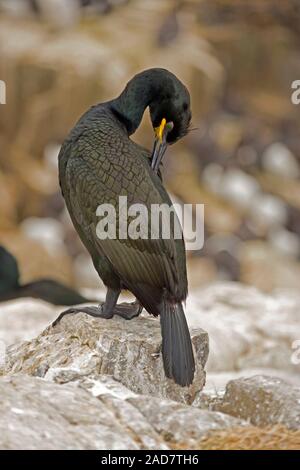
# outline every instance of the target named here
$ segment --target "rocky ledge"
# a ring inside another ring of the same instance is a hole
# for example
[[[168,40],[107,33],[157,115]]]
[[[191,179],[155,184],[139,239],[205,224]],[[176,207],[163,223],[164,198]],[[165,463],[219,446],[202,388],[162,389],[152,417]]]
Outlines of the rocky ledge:
[[[34,339],[30,341],[8,347],[4,369],[5,374],[25,373],[30,375],[42,377],[48,380],[53,380],[58,383],[73,381],[83,377],[109,375],[136,393],[169,398],[187,403],[192,403],[205,384],[205,373],[204,369],[208,356],[208,334],[201,329],[195,329],[191,331],[196,361],[196,373],[192,386],[184,388],[176,385],[172,380],[166,379],[163,368],[161,352],[161,340],[160,323],[158,319],[142,316],[130,321],[126,321],[118,317],[108,320],[91,317],[84,313],[79,313],[66,316],[54,327],[50,326]]]
[[[94,319],[83,313],[67,316],[56,327],[48,326],[38,335],[27,341],[16,343],[7,347],[4,361],[0,359],[0,432],[0,449],[7,449],[216,449],[300,449],[300,389],[294,380],[297,364],[292,364],[284,381],[281,365],[286,363],[293,350],[288,351],[286,344],[297,336],[298,297],[269,297],[243,286],[226,284],[212,286],[199,292],[199,299],[187,313],[193,327],[191,333],[197,364],[196,379],[191,387],[183,389],[164,377],[160,350],[161,340],[159,321],[145,314],[129,322],[118,318],[107,320]],[[23,318],[20,303],[11,302],[0,309],[0,320],[6,324],[8,333]],[[255,330],[260,334],[253,335],[260,315],[264,315],[264,321],[271,325],[271,316],[276,323],[276,333],[271,344],[272,350],[279,346],[283,360],[278,361],[278,355],[268,355],[268,361],[260,362],[259,358],[266,357],[265,349],[270,343],[271,328]],[[213,384],[219,374],[226,379],[225,386],[205,386],[206,377],[205,368],[208,357],[208,335],[199,325],[207,327],[211,341],[209,381]],[[28,331],[24,328],[24,338],[31,337],[32,325],[39,316],[36,310],[45,304],[32,303],[32,321],[28,303],[26,313]],[[240,366],[230,370],[233,356],[226,355],[226,346],[228,351],[234,351],[236,359],[243,357],[247,370],[242,368],[243,362],[235,362]],[[256,375],[249,368],[250,357],[256,368],[260,363],[262,372]],[[240,342],[235,342],[238,334],[250,345],[240,351]],[[54,308],[43,322],[49,324],[58,314]],[[223,348],[223,370],[219,348]],[[233,330],[229,336],[229,325]]]
[[[210,431],[241,426],[241,421],[222,413],[196,409],[168,400],[134,394],[110,377],[104,376],[100,378],[92,377],[64,384],[58,384],[35,377],[17,375],[0,378],[1,403],[0,448],[7,449],[160,449],[197,447],[199,440]]]

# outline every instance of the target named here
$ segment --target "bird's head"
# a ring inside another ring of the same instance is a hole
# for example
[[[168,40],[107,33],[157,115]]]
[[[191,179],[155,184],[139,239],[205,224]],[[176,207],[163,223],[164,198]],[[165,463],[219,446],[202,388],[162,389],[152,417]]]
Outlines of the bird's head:
[[[167,82],[165,87],[160,92],[156,99],[153,100],[150,105],[150,114],[152,123],[155,133],[155,141],[152,159],[152,168],[157,171],[167,147],[180,139],[188,133],[191,120],[190,97],[188,89],[173,75]]]

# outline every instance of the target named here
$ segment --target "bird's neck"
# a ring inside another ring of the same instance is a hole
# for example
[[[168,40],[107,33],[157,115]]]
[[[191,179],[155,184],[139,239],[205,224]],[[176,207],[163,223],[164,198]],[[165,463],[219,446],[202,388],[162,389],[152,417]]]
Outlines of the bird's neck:
[[[139,126],[146,108],[158,98],[164,88],[164,75],[157,69],[154,71],[153,69],[141,73],[135,76],[127,85],[121,94],[118,98],[110,102],[112,111],[116,114],[119,119],[125,126],[129,135],[133,134]]]

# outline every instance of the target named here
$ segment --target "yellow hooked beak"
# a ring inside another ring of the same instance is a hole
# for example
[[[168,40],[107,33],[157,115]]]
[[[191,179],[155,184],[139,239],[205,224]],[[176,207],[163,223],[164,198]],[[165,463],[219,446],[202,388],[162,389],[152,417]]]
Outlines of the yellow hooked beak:
[[[163,118],[160,125],[154,129],[155,133],[155,139],[154,146],[151,159],[151,166],[156,174],[158,170],[163,157],[168,145],[167,140],[167,136],[169,132],[173,129],[174,125],[172,121],[168,122]]]
[[[161,122],[160,126],[156,127],[155,130],[155,135],[158,140],[159,138],[160,143],[162,143],[163,135],[166,124],[167,123],[165,118],[163,118]]]

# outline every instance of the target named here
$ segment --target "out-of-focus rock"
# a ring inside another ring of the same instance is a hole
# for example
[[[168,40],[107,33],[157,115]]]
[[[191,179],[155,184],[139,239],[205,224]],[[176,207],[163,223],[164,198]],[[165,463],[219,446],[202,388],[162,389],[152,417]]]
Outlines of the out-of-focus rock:
[[[248,175],[242,171],[237,169],[231,169],[226,171],[221,180],[218,189],[218,193],[224,197],[227,200],[231,202],[237,206],[245,209],[251,207],[252,202],[254,197],[259,193],[260,189],[259,185],[253,176]]]
[[[264,291],[269,292],[277,288],[283,288],[300,289],[300,265],[296,260],[279,252],[278,249],[275,249],[266,242],[256,240],[245,242],[241,245],[240,250],[241,281],[254,286]]]
[[[237,236],[230,234],[215,234],[207,238],[205,245],[205,250],[208,256],[214,260],[218,269],[218,278],[225,280],[233,280],[238,281],[240,273],[239,262],[238,258],[239,248],[241,241]]]
[[[298,372],[300,366],[293,363],[291,359],[293,352],[292,345],[294,341],[300,338],[299,313],[299,299],[283,293],[275,296],[264,294],[253,287],[231,282],[223,283],[219,282],[201,289],[190,294],[187,300],[186,314],[190,327],[202,327],[209,333],[210,351],[207,367],[208,372],[215,372],[236,371],[245,369],[264,368],[284,370],[293,373]]]
[[[80,15],[80,0],[49,0],[45,1],[41,0],[37,0],[38,9],[44,20],[58,27],[63,28],[74,25],[79,21]]]
[[[13,232],[7,232],[0,233],[0,243],[14,255],[18,262],[20,270],[22,284],[38,279],[45,278],[51,278],[71,286],[74,284],[71,260],[64,247],[52,246],[46,246],[34,240],[28,238],[18,230]]]
[[[4,1],[6,0],[1,0],[0,3],[0,11],[13,16],[26,16],[30,14],[31,12],[30,6],[30,2],[27,2],[23,0],[11,0],[10,2]]]
[[[300,169],[299,164],[297,160],[290,150],[283,144],[278,142],[271,145],[266,149],[262,157],[262,163],[264,168],[268,171],[282,177],[291,178],[298,178],[300,174]]]
[[[0,10],[9,15],[19,17],[32,17],[40,19],[41,18],[45,21],[58,28],[63,28],[73,26],[79,21],[80,16],[105,14],[111,11],[112,8],[117,7],[129,1],[127,0],[11,0],[8,2],[5,0],[0,0]]]
[[[199,394],[208,394],[213,395],[222,396],[227,384],[231,380],[235,380],[246,377],[251,377],[259,375],[263,375],[277,377],[292,386],[300,387],[300,375],[290,370],[279,369],[263,367],[258,367],[254,368],[244,368],[237,371],[235,370],[223,372],[208,372],[204,391]],[[193,402],[193,406],[196,404]]]
[[[61,145],[57,143],[53,142],[49,142],[45,147],[44,149],[44,153],[43,157],[44,161],[49,169],[56,172],[58,175],[58,156],[60,151]]]
[[[279,198],[270,194],[257,194],[254,198],[250,200],[249,206],[250,222],[257,234],[265,234],[267,230],[273,227],[283,226],[287,223],[288,213],[287,208],[285,203]]]
[[[254,165],[257,161],[257,153],[255,149],[249,145],[243,145],[237,149],[237,159],[239,164],[243,167],[250,167]]]
[[[296,233],[283,229],[278,229],[280,230],[272,229],[269,234],[270,245],[284,255],[287,255],[295,259],[299,258],[300,250],[300,242],[299,237]]]
[[[282,176],[269,173],[265,172],[260,172],[256,171],[255,175],[257,179],[266,193],[271,193],[277,196],[277,198],[282,199],[284,203],[290,204],[293,208],[300,209],[300,187],[298,179],[285,178]]]
[[[201,177],[201,178],[203,182],[207,187],[210,190],[214,193],[217,193],[219,190],[223,175],[224,171],[223,167],[219,164],[215,163],[211,163],[207,165],[206,165],[202,172]]]
[[[58,315],[61,308],[51,305],[43,301],[34,299],[19,299],[17,300],[9,301],[0,304],[0,340],[7,346],[14,343],[31,340],[43,331]]]
[[[67,315],[57,326],[48,328],[32,341],[16,346],[8,347],[7,352],[7,362],[5,372],[14,373],[20,372],[59,380],[59,375],[68,373],[76,377],[80,376],[104,374],[111,375],[134,392],[171,398],[175,400],[190,403],[205,384],[205,374],[204,369],[208,355],[208,336],[204,331],[199,329],[191,332],[196,358],[196,372],[193,384],[187,388],[179,387],[171,380],[165,378],[160,350],[161,346],[160,322],[156,319],[140,317],[129,322],[117,317],[110,320],[96,319],[83,314]]]
[[[190,154],[181,152],[173,164],[177,167],[172,171],[172,176],[167,180],[167,184],[170,190],[179,197],[186,203],[193,204],[197,203],[205,205],[205,226],[212,232],[233,232],[239,228],[241,221],[241,216],[238,210],[225,201],[219,195],[214,194],[203,185],[199,184],[199,179],[197,175],[198,170],[193,159]],[[181,184],[184,180],[186,184]]]
[[[221,186],[219,189],[220,194],[233,203],[244,208],[248,208],[251,204],[252,199],[259,191],[259,186],[255,179],[240,170],[233,169],[227,171],[224,176],[221,182]]]
[[[215,281],[217,275],[217,271],[215,266],[213,260],[208,257],[190,257],[188,263],[189,268],[188,269],[188,283],[190,289],[199,288],[199,286],[208,284]]]
[[[242,378],[237,380],[231,381],[227,384],[225,395],[221,406],[217,406],[218,410],[240,418],[248,420],[253,424],[259,426],[266,426],[280,423],[291,429],[300,429],[300,388],[290,386],[281,379],[267,376],[255,376],[250,378]]]
[[[79,286],[83,288],[88,287],[92,288],[96,288],[100,290],[104,293],[105,291],[105,287],[94,266],[91,257],[86,251],[85,253],[81,253],[75,258],[73,266],[74,266],[74,272],[76,283]]]
[[[21,230],[28,239],[34,240],[39,243],[45,246],[46,249],[50,251],[55,251],[60,248],[61,250],[63,247],[63,228],[61,224],[57,220],[50,218],[40,218],[30,217],[22,222],[20,226]]]
[[[222,152],[226,154],[233,151],[237,146],[242,138],[243,132],[243,124],[240,119],[236,116],[228,114],[222,114],[213,124],[210,129],[210,134],[218,145],[222,151]]]
[[[16,183],[13,178],[3,174],[0,168],[0,230],[12,229],[16,225],[17,221],[15,211],[15,207],[17,200],[18,191],[17,190]]]

